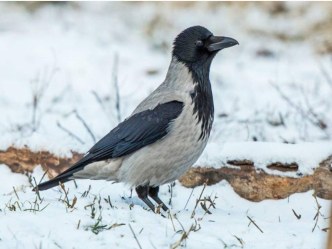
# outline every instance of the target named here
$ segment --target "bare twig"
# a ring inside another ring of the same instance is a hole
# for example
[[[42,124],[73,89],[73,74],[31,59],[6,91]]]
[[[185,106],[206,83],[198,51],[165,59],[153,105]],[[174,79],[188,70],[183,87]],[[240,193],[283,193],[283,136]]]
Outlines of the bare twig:
[[[314,226],[312,230],[313,233],[318,223],[319,217],[320,216],[322,215],[320,211],[321,207],[322,207],[318,202],[317,197],[315,192],[313,195],[313,196],[315,200],[317,207],[317,211],[313,219],[314,221],[315,219],[315,223]]]
[[[110,117],[109,112],[108,112],[106,107],[105,106],[104,101],[99,95],[96,91],[93,90],[92,93],[101,107],[107,118],[110,119]],[[105,101],[106,103],[106,100]]]
[[[214,196],[214,198],[212,201],[211,196],[207,196],[209,197],[204,197],[203,202],[202,199],[200,203],[201,205],[201,206],[205,212],[202,217],[197,220],[202,220],[206,214],[212,214],[212,212],[210,210],[211,207],[216,208],[215,205],[215,201],[217,198],[217,196]],[[208,208],[206,204],[208,202],[209,204]]]
[[[189,196],[185,205],[183,209],[185,209],[187,206],[192,195],[195,188],[192,188],[192,190]]]
[[[323,119],[319,117],[319,116],[313,109],[309,101],[308,97],[304,92],[302,88],[302,94],[304,97],[305,103],[308,109],[308,113],[315,119],[315,124],[320,128],[323,130],[324,130],[328,127],[325,121],[321,120]]]
[[[70,131],[66,128],[61,125],[60,122],[57,122],[57,126],[62,130],[68,134],[70,136],[75,139],[82,144],[84,144],[83,140],[81,139],[76,135]]]
[[[258,230],[262,233],[264,233],[260,227],[254,222],[256,221],[254,221],[248,216],[246,217],[250,220],[250,224],[249,222],[248,227],[252,222]]]
[[[95,97],[97,101],[101,106],[104,110],[104,108],[103,100],[102,99],[96,91],[92,90],[91,92]]]
[[[39,185],[37,183],[35,177],[33,177],[34,183],[35,185],[34,186],[36,190],[35,192],[37,196],[40,201],[42,200],[40,196],[39,190],[37,186]]]
[[[196,203],[191,215],[191,218],[193,218],[195,214],[195,211],[197,207],[199,202],[200,202],[202,195],[207,185],[208,184],[204,183],[203,188],[198,199],[197,198]]]
[[[140,249],[142,249],[141,245],[140,244],[134,231],[130,224],[128,224],[133,235]]]
[[[85,121],[79,114],[77,110],[74,110],[75,115],[77,119],[81,122],[91,137],[94,143],[96,142],[96,139],[93,133]]]
[[[299,114],[300,113],[303,118],[307,120],[314,125],[319,127],[319,128],[323,130],[327,128],[326,124],[319,119],[318,117],[317,119],[317,114],[316,114],[311,110],[310,109],[308,114],[306,111],[304,111],[302,107],[294,103],[288,96],[283,93],[277,85],[273,84],[271,84],[276,90],[284,101],[289,104],[289,106],[296,110]]]
[[[185,229],[181,222],[179,220],[176,215],[174,215],[174,219],[178,222],[182,229],[181,231],[185,231]]]
[[[121,122],[121,118],[120,99],[119,89],[117,73],[118,73],[118,56],[119,55],[115,54],[114,59],[112,73],[112,85],[114,86],[115,90],[115,105],[117,113],[117,116],[118,122]]]
[[[43,97],[44,97],[45,93],[51,82],[57,70],[56,66],[54,65],[50,72],[48,74],[47,69],[46,67],[43,72],[38,74],[37,75],[35,79],[31,80],[32,90],[32,115],[31,119],[32,131],[36,131],[38,128],[40,121],[40,116],[37,120],[37,112],[40,106]]]
[[[176,231],[174,223],[172,214],[171,213],[170,211],[168,214],[169,218],[170,217],[172,225],[174,232]]]
[[[48,172],[49,170],[48,168],[44,173],[42,177],[39,182],[39,184],[40,184]]]

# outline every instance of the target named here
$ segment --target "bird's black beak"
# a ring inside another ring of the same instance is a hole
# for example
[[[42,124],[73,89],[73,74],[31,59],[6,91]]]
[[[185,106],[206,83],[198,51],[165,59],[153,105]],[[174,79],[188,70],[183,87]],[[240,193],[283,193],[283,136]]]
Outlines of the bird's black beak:
[[[235,45],[239,45],[238,41],[234,39],[229,37],[215,36],[210,36],[210,37],[208,40],[208,45],[206,46],[209,52],[212,52],[221,50],[225,48],[231,47]]]

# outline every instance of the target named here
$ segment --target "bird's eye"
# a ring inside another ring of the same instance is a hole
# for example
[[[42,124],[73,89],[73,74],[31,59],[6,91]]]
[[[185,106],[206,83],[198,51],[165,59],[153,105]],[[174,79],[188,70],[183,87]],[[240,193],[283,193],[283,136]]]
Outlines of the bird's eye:
[[[195,42],[196,47],[198,48],[202,48],[204,45],[203,41],[199,40]]]

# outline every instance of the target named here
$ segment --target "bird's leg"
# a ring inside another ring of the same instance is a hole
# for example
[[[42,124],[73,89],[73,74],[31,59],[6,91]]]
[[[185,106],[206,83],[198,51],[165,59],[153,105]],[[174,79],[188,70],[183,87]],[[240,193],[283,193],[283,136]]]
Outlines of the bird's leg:
[[[161,205],[161,206],[164,211],[168,211],[168,207],[164,204],[158,196],[159,188],[159,186],[155,187],[149,187],[149,193],[148,193],[151,198],[159,205]]]
[[[147,186],[139,186],[135,188],[136,191],[139,198],[154,212],[155,212],[155,206],[153,204],[148,198],[149,187]]]

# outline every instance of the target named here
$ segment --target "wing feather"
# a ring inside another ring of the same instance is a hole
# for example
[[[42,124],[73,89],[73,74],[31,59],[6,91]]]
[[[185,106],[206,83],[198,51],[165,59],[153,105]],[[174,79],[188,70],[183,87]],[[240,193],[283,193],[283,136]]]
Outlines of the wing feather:
[[[172,101],[167,103],[159,104],[153,109],[146,110],[135,114],[125,120],[112,130],[92,147],[85,156],[71,167],[50,181],[41,184],[37,187],[42,190],[58,185],[59,181],[64,182],[70,180],[69,178],[76,172],[81,170],[87,165],[93,162],[115,158],[127,155],[136,151],[143,147],[153,143],[163,138],[169,131],[169,124],[181,114],[184,105],[183,102],[177,101]]]

